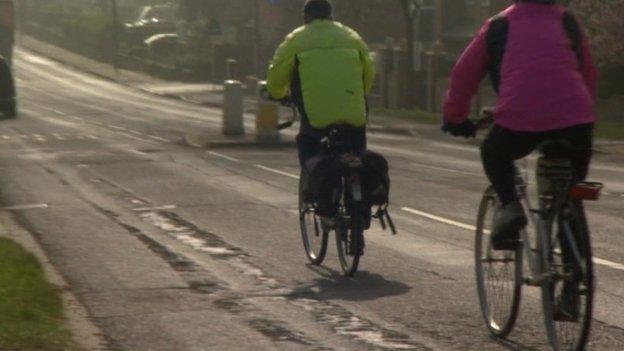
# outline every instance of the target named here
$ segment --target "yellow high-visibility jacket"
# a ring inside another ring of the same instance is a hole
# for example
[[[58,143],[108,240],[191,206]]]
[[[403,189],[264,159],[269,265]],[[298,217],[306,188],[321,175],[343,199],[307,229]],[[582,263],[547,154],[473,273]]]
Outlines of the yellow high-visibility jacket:
[[[357,127],[365,126],[367,117],[366,96],[373,84],[375,75],[374,66],[367,46],[355,31],[337,22],[328,20],[317,20],[297,29],[287,36],[276,52],[269,69],[267,81],[267,88],[272,97],[278,99],[284,98],[291,89],[299,92],[303,110],[311,126],[315,128],[324,128],[332,124],[347,124]],[[299,86],[290,86],[294,83]]]

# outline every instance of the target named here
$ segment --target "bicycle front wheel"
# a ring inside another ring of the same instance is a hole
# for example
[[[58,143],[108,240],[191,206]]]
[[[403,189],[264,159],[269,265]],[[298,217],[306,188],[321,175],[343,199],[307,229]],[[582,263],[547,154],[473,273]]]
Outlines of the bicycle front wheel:
[[[490,241],[491,230],[498,211],[498,200],[493,188],[489,188],[485,193],[481,202],[478,215],[475,245],[475,265],[476,281],[479,300],[483,317],[490,332],[496,337],[503,338],[513,329],[519,310],[522,283],[522,251],[520,246],[516,251],[499,251],[493,250]]]
[[[571,203],[562,208],[559,215],[553,219],[549,228],[549,247],[542,252],[547,256],[546,271],[550,277],[542,286],[542,297],[545,321],[548,337],[554,349],[560,351],[579,351],[584,350],[589,337],[593,309],[594,279],[591,242],[587,225],[581,205]]]
[[[314,206],[307,201],[307,177],[303,171],[300,178],[299,191],[299,213],[301,233],[305,251],[310,262],[315,265],[320,265],[323,261],[326,255],[328,240],[328,232],[324,231],[321,226],[320,219],[316,214]]]
[[[357,271],[360,259],[363,254],[364,246],[364,239],[363,235],[364,227],[364,220],[361,211],[355,208],[350,211],[350,216],[343,215],[339,216],[340,220],[336,227],[336,241],[338,252],[339,260],[343,271],[346,276],[353,276]],[[341,211],[344,215],[345,211],[343,207]]]

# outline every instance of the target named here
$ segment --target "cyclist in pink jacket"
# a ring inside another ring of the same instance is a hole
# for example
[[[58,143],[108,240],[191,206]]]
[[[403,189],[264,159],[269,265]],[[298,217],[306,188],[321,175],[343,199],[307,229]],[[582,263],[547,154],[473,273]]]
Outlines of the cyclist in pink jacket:
[[[513,250],[518,246],[519,233],[528,223],[516,194],[513,161],[526,156],[547,140],[565,140],[570,142],[574,149],[570,156],[576,180],[584,180],[587,175],[592,152],[593,130],[596,119],[593,108],[596,91],[597,73],[590,52],[588,41],[582,28],[572,14],[553,0],[516,0],[514,4],[498,15],[487,21],[459,59],[453,70],[449,89],[444,102],[444,123],[443,130],[455,136],[474,137],[476,130],[474,123],[468,120],[471,101],[485,75],[489,74],[498,98],[493,112],[495,125],[484,141],[481,151],[484,168],[500,199],[502,208],[493,228],[492,241],[493,247],[498,250]]]

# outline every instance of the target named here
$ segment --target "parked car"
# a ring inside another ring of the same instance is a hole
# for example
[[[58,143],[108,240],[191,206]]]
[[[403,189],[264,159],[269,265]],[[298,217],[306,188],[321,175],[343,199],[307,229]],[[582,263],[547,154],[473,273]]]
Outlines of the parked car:
[[[176,11],[173,5],[152,5],[142,7],[138,17],[135,21],[125,24],[125,32],[129,41],[138,44],[142,43],[148,38],[154,35],[164,33],[171,33],[176,31]]]
[[[13,0],[0,0],[0,56],[4,57],[11,67],[13,54],[14,36],[15,36],[14,29],[15,24],[14,11],[14,4]]]
[[[0,58],[0,118],[13,118],[17,117],[17,105],[14,79],[7,60],[1,57]]]
[[[174,63],[186,49],[186,45],[185,42],[181,36],[175,33],[163,33],[154,35],[146,39],[144,42],[148,50],[150,59],[161,62],[168,63]]]

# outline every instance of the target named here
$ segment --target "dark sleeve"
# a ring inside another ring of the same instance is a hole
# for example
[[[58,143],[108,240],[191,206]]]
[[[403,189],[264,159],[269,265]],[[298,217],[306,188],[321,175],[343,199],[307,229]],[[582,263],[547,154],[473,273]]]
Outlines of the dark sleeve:
[[[589,40],[581,25],[574,15],[570,11],[565,11],[563,18],[563,23],[567,34],[571,42],[571,45],[579,60],[579,68],[583,76],[585,82],[591,94],[595,98],[597,94],[597,85],[598,73],[591,52]]]

